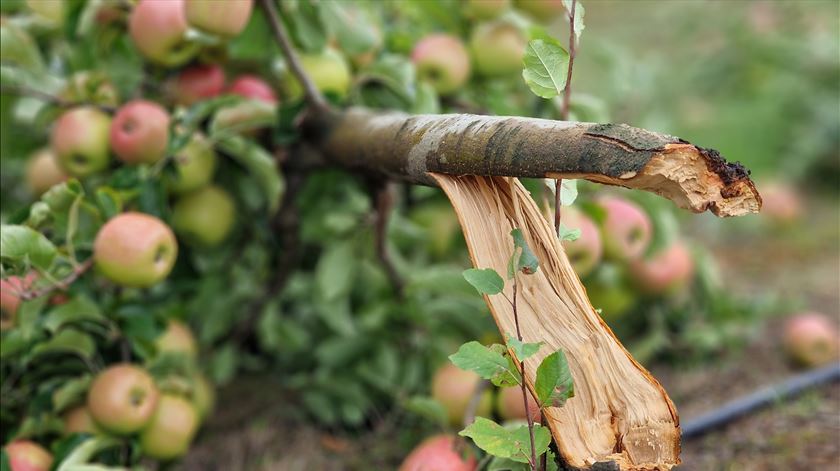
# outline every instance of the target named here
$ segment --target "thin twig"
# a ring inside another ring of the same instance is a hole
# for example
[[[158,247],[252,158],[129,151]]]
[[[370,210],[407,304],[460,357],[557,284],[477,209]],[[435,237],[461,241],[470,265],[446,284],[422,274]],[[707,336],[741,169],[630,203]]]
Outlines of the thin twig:
[[[564,92],[563,103],[561,111],[561,118],[563,121],[567,121],[569,117],[569,113],[573,67],[576,54],[576,40],[574,24],[574,20],[577,0],[572,0],[569,15],[569,26],[570,31],[569,40],[569,64],[566,85]]]
[[[562,183],[562,179],[555,179],[555,201],[554,224],[555,232],[559,238],[560,235],[561,215],[562,202],[561,193]]]
[[[274,38],[280,47],[288,63],[290,70],[297,79],[303,88],[306,100],[312,107],[320,109],[328,109],[329,106],[323,96],[303,68],[296,53],[293,48],[277,10],[274,4],[274,0],[260,0],[260,4],[265,13],[273,32]]]
[[[72,101],[66,100],[58,96],[54,95],[24,86],[16,85],[0,85],[0,93],[18,96],[24,96],[34,98],[62,108],[70,108],[84,106],[90,106],[95,107],[107,113],[114,113],[117,109],[111,106],[99,104],[88,101]]]
[[[23,300],[30,300],[44,296],[56,290],[64,291],[93,265],[93,259],[90,258],[74,268],[70,275],[60,280],[56,280],[53,284],[40,289],[31,291],[27,290],[21,292],[19,297]]]
[[[477,382],[472,395],[465,410],[463,418],[463,425],[465,429],[468,426],[473,423],[476,417],[476,413],[482,397],[484,393],[490,385],[490,381],[482,379]]]
[[[525,380],[525,368],[524,361],[519,360],[519,366],[522,379],[520,384],[528,427],[529,432],[531,456],[529,463],[533,471],[537,471],[537,458],[535,445],[534,424],[533,419],[528,409],[528,393]],[[512,305],[516,330],[518,339],[521,343],[523,339],[521,332],[517,308],[517,290],[516,275],[514,275],[513,282],[513,298]]]
[[[387,183],[383,181],[374,184],[375,200],[376,209],[375,228],[375,238],[376,254],[386,273],[397,297],[402,299],[404,292],[404,284],[402,279],[395,267],[388,251],[387,244],[387,229],[388,219],[393,207],[394,199],[393,195]]]

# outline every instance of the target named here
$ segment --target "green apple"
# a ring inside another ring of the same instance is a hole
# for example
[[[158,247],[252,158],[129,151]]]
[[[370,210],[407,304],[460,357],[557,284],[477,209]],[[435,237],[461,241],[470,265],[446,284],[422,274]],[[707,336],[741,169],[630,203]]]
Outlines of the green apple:
[[[472,54],[473,62],[478,73],[487,77],[511,76],[521,73],[523,66],[523,58],[527,45],[527,36],[515,25],[506,21],[496,21],[479,24],[475,27],[470,38],[470,49]]]
[[[565,12],[565,8],[562,0],[515,0],[516,8],[528,14],[534,19],[543,22],[549,22]]]
[[[478,375],[470,371],[463,370],[447,362],[435,372],[432,382],[432,397],[443,405],[446,410],[450,423],[455,426],[462,425],[465,412],[477,386],[481,379]],[[476,416],[489,416],[492,408],[492,401],[490,389],[483,392],[476,410]]]
[[[61,26],[64,22],[66,14],[66,8],[67,4],[66,0],[26,0],[27,7],[34,13],[36,17],[53,26]]]
[[[172,218],[174,228],[177,233],[191,243],[206,247],[211,247],[219,244],[228,236],[235,222],[235,205],[232,198],[226,191],[219,187],[210,185],[185,195],[178,200],[174,206]]]
[[[13,276],[0,280],[0,331],[10,329],[15,326],[17,313],[21,302],[19,295],[22,292],[30,288],[38,276],[33,271],[24,277]]]
[[[466,83],[470,74],[470,61],[468,53],[461,39],[450,35],[437,33],[425,37],[416,44],[410,56],[417,70],[417,76],[420,80],[428,82],[440,95],[447,95],[456,91]]]
[[[6,17],[0,16],[0,60],[4,65],[7,64],[21,67],[30,71],[42,71],[44,68],[44,63],[37,44],[27,31],[7,19]]]
[[[92,382],[87,397],[87,407],[96,424],[108,432],[120,435],[132,434],[142,429],[150,422],[158,404],[160,395],[152,377],[146,370],[138,366],[126,363],[112,366],[99,373]]]
[[[190,25],[205,32],[225,37],[233,37],[239,35],[247,26],[252,10],[252,0],[185,0],[185,10],[186,18]]]
[[[84,177],[105,169],[108,165],[110,159],[109,152],[109,136],[111,120],[108,115],[94,107],[85,106],[72,109],[62,114],[54,125],[51,135],[51,146],[61,167],[70,174],[77,177]]]
[[[55,185],[65,181],[68,177],[67,175],[59,165],[53,152],[48,148],[37,150],[30,158],[26,168],[26,178],[27,184],[33,195],[39,196]]]
[[[465,5],[465,12],[467,16],[474,19],[483,20],[492,19],[499,16],[510,8],[511,0],[466,0]]]
[[[10,471],[47,471],[51,469],[53,461],[53,456],[44,448],[40,445],[30,440],[15,440],[8,444],[4,448],[9,460],[9,467]]]
[[[153,164],[165,156],[169,140],[169,132],[170,118],[168,112],[158,104],[147,100],[133,100],[122,106],[117,112],[113,120],[110,131],[110,146],[119,159],[128,164]]]
[[[156,339],[155,344],[158,353],[172,353],[183,354],[194,359],[197,356],[198,348],[196,340],[192,332],[188,326],[182,322],[177,320],[170,320],[164,332]]]
[[[179,457],[186,453],[199,427],[199,416],[193,405],[183,397],[171,394],[163,394],[157,403],[157,407],[149,423],[140,432],[139,441],[144,454],[157,460],[169,460]]]
[[[497,398],[496,409],[500,417],[506,420],[527,420],[521,387],[503,387],[498,391]],[[541,415],[540,409],[536,401],[528,391],[528,410],[533,421],[539,423]]]
[[[216,395],[214,386],[207,377],[200,373],[196,373],[193,377],[192,401],[201,420],[206,419],[209,414],[213,409],[215,405]]]
[[[400,466],[398,471],[476,471],[477,463],[474,456],[462,457],[461,447],[456,446],[458,438],[450,435],[436,435],[423,441],[408,455]]]
[[[190,142],[176,154],[174,159],[175,175],[167,175],[166,179],[169,189],[176,194],[182,194],[196,190],[209,184],[213,177],[217,164],[217,158],[212,146],[202,134],[195,133],[191,138]]]
[[[176,66],[185,63],[198,52],[198,47],[194,44],[187,41],[186,34],[189,28],[184,11],[184,0],[140,0],[134,7],[129,17],[128,25],[130,35],[135,45],[142,55],[152,62],[167,66]]]
[[[67,411],[61,416],[64,423],[64,435],[68,435],[76,433],[97,434],[102,432],[96,424],[88,409],[85,405],[79,405]]]
[[[313,81],[316,88],[324,93],[331,93],[343,98],[349,90],[351,81],[351,74],[349,66],[341,53],[334,49],[328,48],[319,54],[301,54],[300,59],[302,67]],[[296,99],[302,96],[302,89],[294,76],[287,72],[284,82],[284,87],[289,98]]]
[[[115,107],[119,104],[119,96],[115,87],[108,77],[101,73],[95,72],[84,71],[77,73],[70,77],[60,93],[61,98],[71,103],[84,102]]]
[[[159,219],[146,213],[128,212],[116,216],[107,222],[99,231],[94,242],[94,260],[99,271],[112,281],[123,286],[138,287],[147,287],[155,284],[166,278],[174,265],[178,250],[177,242],[171,229]]]

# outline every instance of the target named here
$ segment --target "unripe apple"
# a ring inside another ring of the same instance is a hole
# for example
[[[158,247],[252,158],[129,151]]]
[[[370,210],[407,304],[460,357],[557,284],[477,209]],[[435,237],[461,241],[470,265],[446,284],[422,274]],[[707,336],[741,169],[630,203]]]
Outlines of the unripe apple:
[[[527,38],[517,26],[507,21],[495,21],[477,25],[472,32],[470,40],[470,48],[474,65],[479,74],[488,77],[496,77],[520,74],[523,67],[523,58],[527,45]]]
[[[65,18],[66,10],[65,5],[67,0],[26,0],[27,7],[39,18],[54,26],[59,26],[63,24]]]
[[[461,453],[467,451],[468,447],[463,446],[460,451],[456,449],[456,437],[448,435],[439,435],[428,438],[421,443],[405,458],[398,471],[474,471],[477,467],[477,462],[473,456],[464,458]]]
[[[473,372],[463,370],[447,362],[435,372],[432,382],[432,397],[443,405],[446,410],[450,423],[456,426],[462,425],[465,412],[474,394],[476,387],[482,378]],[[483,392],[476,411],[476,416],[489,416],[492,406],[492,399],[489,389]]]
[[[508,420],[519,420],[517,419],[527,420],[521,387],[504,387],[499,390],[497,396],[496,410],[503,419]],[[533,397],[528,391],[528,410],[533,421],[538,423],[540,421],[541,413],[539,406]]]
[[[761,214],[775,224],[782,226],[786,226],[791,225],[801,219],[803,211],[803,204],[795,188],[789,185],[778,182],[773,182],[760,185],[761,191],[762,202]]]
[[[184,4],[186,17],[190,25],[205,32],[225,37],[233,37],[239,35],[247,26],[252,10],[252,0],[185,0]]]
[[[118,92],[112,82],[104,74],[95,72],[84,71],[77,73],[70,77],[60,93],[61,98],[71,103],[88,102],[99,105],[116,106],[119,102]]]
[[[89,411],[85,405],[79,405],[65,412],[62,416],[64,424],[64,435],[68,435],[76,433],[97,434],[101,433]]]
[[[633,308],[637,301],[635,294],[628,286],[623,273],[617,265],[609,262],[602,262],[594,273],[584,281],[586,292],[594,309],[601,309],[601,316],[610,323],[619,319]]]
[[[632,260],[640,257],[649,245],[652,235],[652,227],[650,219],[640,207],[633,203],[618,197],[607,197],[599,200],[599,204],[606,212],[606,217],[602,226],[602,234],[604,243],[605,255],[615,260]]]
[[[193,358],[197,357],[198,349],[196,340],[192,332],[187,325],[180,321],[176,320],[170,320],[164,332],[156,339],[155,343],[158,353],[174,353],[183,354]]]
[[[169,460],[179,457],[186,453],[198,429],[199,423],[199,416],[192,404],[184,398],[171,394],[162,394],[158,400],[156,409],[149,423],[144,427],[139,436],[140,444],[144,454],[157,460]]]
[[[542,22],[548,22],[565,12],[565,8],[563,4],[562,0],[515,0],[516,8],[528,14],[535,19]]]
[[[9,329],[15,326],[17,312],[21,303],[20,294],[29,289],[38,276],[32,272],[23,277],[13,276],[0,280],[0,331]]]
[[[135,212],[128,212],[116,216],[107,222],[99,231],[94,242],[94,258],[97,268],[108,278],[117,284],[133,287],[148,287],[161,281],[169,274],[177,258],[178,246],[174,235],[169,227],[159,219],[151,215]]]
[[[470,62],[469,55],[461,39],[451,35],[438,33],[429,35],[421,39],[415,46],[410,57],[416,68],[418,79],[428,82],[441,95],[447,95],[456,91],[466,83],[470,74]]]
[[[217,158],[212,146],[203,135],[196,133],[192,137],[189,143],[177,153],[174,159],[175,167],[175,176],[167,175],[166,179],[170,190],[178,194],[190,192],[205,186],[212,180],[217,164]]]
[[[53,461],[53,456],[44,448],[35,442],[28,440],[17,440],[8,444],[4,448],[9,460],[10,471],[47,471],[51,468]]]
[[[808,367],[817,367],[837,360],[840,352],[840,334],[827,316],[816,312],[805,312],[796,315],[788,320],[784,327],[783,343],[787,353],[795,362]]]
[[[27,184],[33,195],[39,196],[55,185],[65,181],[68,177],[61,167],[59,166],[54,154],[49,148],[44,148],[33,154],[30,158],[26,168],[26,178]]]
[[[595,222],[585,214],[572,207],[562,209],[561,223],[566,227],[573,229],[580,229],[581,233],[579,238],[574,241],[564,240],[562,244],[568,258],[579,277],[584,277],[593,271],[600,261],[603,251],[601,237]]]
[[[467,16],[474,19],[483,20],[494,19],[510,8],[510,0],[466,0],[465,5],[465,12]]]
[[[192,401],[201,420],[206,419],[209,414],[213,409],[215,404],[216,398],[215,389],[212,383],[201,373],[196,373],[193,377]]]
[[[343,55],[335,49],[328,48],[319,54],[304,54],[300,56],[301,65],[312,80],[316,88],[324,93],[330,93],[343,98],[349,90],[351,81],[351,71]],[[284,86],[289,98],[296,99],[302,96],[302,89],[297,80],[291,74],[287,74],[284,80]]]
[[[85,177],[106,168],[109,162],[109,135],[111,119],[108,115],[93,107],[86,106],[73,109],[62,114],[53,127],[51,138],[51,145],[61,167],[71,175],[79,177]]]
[[[694,275],[694,262],[689,250],[683,242],[678,241],[647,259],[637,259],[629,262],[628,267],[631,280],[643,293],[651,295],[661,295],[679,291],[687,287]]]
[[[156,162],[165,156],[169,140],[169,130],[170,118],[168,112],[158,104],[147,100],[133,100],[122,106],[117,112],[112,123],[110,133],[110,141],[111,147],[120,160],[127,164],[150,164]]]
[[[176,203],[173,210],[172,220],[175,231],[189,242],[207,247],[211,247],[219,244],[227,237],[233,227],[235,220],[235,205],[232,198],[226,191],[219,187],[210,185],[183,196]]]
[[[189,106],[199,101],[217,96],[223,92],[226,80],[224,70],[219,66],[215,64],[210,64],[206,65],[197,65],[187,68],[180,72],[174,82],[174,93],[177,103],[182,105]]]
[[[236,78],[231,84],[229,88],[229,93],[252,99],[259,100],[269,104],[277,104],[277,98],[273,88],[266,82],[257,76],[251,75],[243,75]]]
[[[168,66],[176,66],[184,63],[192,57],[198,50],[196,46],[186,41],[186,34],[189,28],[184,11],[184,0],[140,0],[134,7],[129,18],[129,32],[135,45],[142,55],[151,61]]]
[[[112,366],[99,373],[93,381],[87,394],[87,407],[96,424],[112,434],[125,435],[139,431],[149,423],[156,409],[160,395],[153,379],[146,370],[138,366],[126,363]]]

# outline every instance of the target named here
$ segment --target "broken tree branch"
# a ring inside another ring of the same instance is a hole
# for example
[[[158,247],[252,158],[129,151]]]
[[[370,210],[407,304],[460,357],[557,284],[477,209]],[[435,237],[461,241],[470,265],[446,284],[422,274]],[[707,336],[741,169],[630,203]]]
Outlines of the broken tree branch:
[[[341,113],[310,113],[302,122],[304,136],[333,164],[398,180],[437,186],[427,172],[454,175],[512,176],[538,178],[580,178],[601,183],[651,191],[671,200],[680,207],[697,212],[709,210],[719,216],[736,216],[759,211],[761,199],[745,168],[737,163],[727,163],[717,151],[702,148],[675,137],[619,124],[599,124],[555,121],[531,118],[485,116],[462,114],[438,115],[408,115],[400,113],[384,113],[352,107]]]

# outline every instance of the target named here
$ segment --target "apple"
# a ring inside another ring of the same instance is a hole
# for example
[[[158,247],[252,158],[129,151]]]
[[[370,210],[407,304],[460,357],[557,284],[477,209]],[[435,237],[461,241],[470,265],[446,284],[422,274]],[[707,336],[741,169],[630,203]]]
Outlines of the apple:
[[[28,290],[37,278],[36,273],[32,272],[23,277],[13,276],[0,280],[0,330],[6,330],[12,328],[15,324],[17,312],[21,303],[21,300],[18,295],[22,292]]]
[[[300,56],[301,65],[312,80],[316,88],[324,93],[330,93],[343,98],[349,90],[351,81],[351,74],[349,66],[343,55],[333,48],[328,48],[319,54],[304,54]],[[289,98],[296,99],[302,96],[302,89],[297,80],[291,73],[287,73],[283,83]]]
[[[79,405],[65,412],[62,416],[64,424],[64,434],[68,435],[76,433],[96,434],[101,433],[88,409],[85,405]]]
[[[435,33],[422,38],[415,46],[411,54],[411,59],[416,68],[418,78],[429,83],[440,95],[452,94],[465,84],[469,78],[470,72],[470,62],[469,55],[461,39],[447,34]]]
[[[192,358],[196,357],[198,352],[198,348],[196,340],[192,332],[187,325],[180,321],[176,320],[170,320],[164,332],[156,339],[155,343],[158,353],[174,353],[183,354]]]
[[[832,322],[826,315],[815,312],[803,312],[793,316],[784,324],[783,343],[787,354],[798,364],[809,367],[817,367],[837,360],[840,349],[840,335]]]
[[[129,33],[135,45],[141,54],[152,62],[167,66],[175,66],[185,63],[198,51],[197,47],[186,40],[186,36],[189,26],[186,19],[184,9],[184,0],[140,0],[134,7],[129,17],[128,25]]]
[[[61,98],[71,103],[84,102],[88,102],[99,105],[117,106],[119,102],[118,92],[113,84],[104,74],[95,72],[83,71],[75,74],[70,77],[60,93]]]
[[[761,214],[767,218],[773,223],[782,226],[787,226],[792,225],[802,218],[803,210],[803,203],[795,188],[789,185],[779,182],[771,182],[760,185],[761,191],[762,203]]]
[[[465,13],[471,18],[481,20],[486,20],[496,18],[509,9],[511,1],[509,0],[466,0],[465,5]]]
[[[470,48],[474,65],[479,74],[488,77],[510,76],[520,74],[523,67],[523,59],[528,41],[526,35],[515,25],[506,21],[494,21],[479,24],[474,28],[470,38]]]
[[[26,169],[26,178],[27,184],[33,195],[37,196],[41,195],[53,186],[66,180],[68,176],[58,164],[54,154],[48,147],[37,151],[30,157]]]
[[[135,212],[128,212],[116,216],[103,225],[97,234],[94,243],[94,258],[96,266],[107,278],[120,285],[132,287],[147,287],[155,284],[166,278],[173,266],[177,257],[178,247],[175,237],[170,228],[158,218],[147,214]]]
[[[167,175],[166,180],[170,190],[177,194],[181,194],[193,191],[205,186],[212,180],[217,164],[217,158],[212,146],[202,134],[194,133],[189,143],[177,153],[174,159],[175,175]]]
[[[652,227],[650,219],[640,207],[633,203],[618,197],[604,197],[597,202],[607,213],[602,225],[602,234],[604,243],[605,255],[614,260],[632,260],[640,257],[649,245],[652,235]]]
[[[205,420],[214,407],[216,398],[214,386],[202,373],[196,373],[193,377],[192,401],[201,420]]]
[[[448,435],[436,435],[425,440],[416,447],[405,459],[399,468],[399,471],[473,471],[478,468],[475,458],[471,456],[464,458],[456,447],[458,438]]]
[[[600,261],[603,251],[601,237],[595,222],[585,214],[572,207],[566,207],[561,214],[561,222],[565,227],[582,231],[580,237],[574,241],[564,240],[562,244],[568,258],[579,277],[584,277],[593,271]]]
[[[522,396],[522,392],[520,387],[503,387],[498,391],[496,405],[500,417],[506,420],[527,420],[525,412],[525,407]],[[528,410],[533,421],[539,423],[541,416],[541,411],[536,401],[529,391],[528,396]]]
[[[157,460],[169,460],[179,457],[186,453],[198,429],[199,423],[199,416],[192,404],[184,398],[173,394],[162,394],[157,402],[157,406],[151,419],[139,434],[139,441],[144,454]]]
[[[215,64],[209,64],[207,65],[195,65],[182,70],[174,80],[174,93],[177,103],[188,106],[204,99],[211,98],[219,95],[223,92],[226,80],[224,70],[219,66]]]
[[[202,246],[211,247],[219,244],[227,237],[234,225],[236,208],[232,198],[226,191],[219,187],[210,185],[183,196],[176,203],[173,210],[172,220],[175,231],[189,242]]]
[[[616,321],[634,307],[637,301],[635,294],[628,286],[623,273],[619,266],[609,262],[603,262],[593,274],[584,281],[586,292],[592,306],[596,309],[600,309],[602,317],[609,322]]]
[[[26,5],[35,15],[37,17],[54,26],[59,26],[63,24],[66,13],[66,0],[26,0]]]
[[[252,10],[252,0],[185,0],[184,4],[186,18],[190,25],[205,32],[225,37],[233,37],[239,35],[247,26]]]
[[[564,13],[565,9],[562,0],[515,0],[516,4],[516,8],[528,14],[535,19],[544,22],[549,22]]]
[[[432,382],[432,397],[443,405],[446,410],[450,423],[456,426],[462,425],[466,409],[474,394],[475,389],[481,378],[473,372],[463,370],[447,362],[435,372]],[[492,406],[491,392],[489,388],[483,392],[476,411],[476,416],[489,416]]]
[[[9,460],[10,471],[47,471],[51,468],[53,461],[53,456],[44,448],[35,442],[27,440],[15,440],[8,444],[4,448]]]
[[[127,164],[150,164],[156,162],[165,156],[169,140],[169,133],[170,117],[167,111],[156,103],[145,100],[133,100],[122,106],[117,112],[113,120],[110,131],[110,140],[111,148],[121,161]]]
[[[628,267],[631,280],[643,293],[651,295],[661,295],[680,291],[688,286],[694,275],[694,261],[688,248],[683,242],[677,241],[649,258],[632,260],[628,263]]]
[[[247,98],[258,100],[271,104],[277,103],[276,95],[272,87],[266,82],[257,76],[249,75],[241,75],[234,80],[228,89],[229,93]]]
[[[87,407],[96,424],[108,432],[120,435],[131,434],[140,430],[151,420],[157,406],[160,395],[152,377],[145,369],[135,365],[125,363],[111,366],[98,374],[93,381],[87,395]]]
[[[51,146],[61,167],[71,175],[79,177],[84,177],[105,169],[109,162],[109,133],[111,120],[108,115],[91,106],[85,106],[72,109],[62,114],[54,125],[51,136]]]

